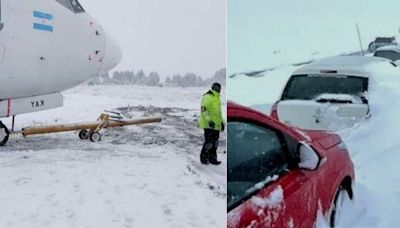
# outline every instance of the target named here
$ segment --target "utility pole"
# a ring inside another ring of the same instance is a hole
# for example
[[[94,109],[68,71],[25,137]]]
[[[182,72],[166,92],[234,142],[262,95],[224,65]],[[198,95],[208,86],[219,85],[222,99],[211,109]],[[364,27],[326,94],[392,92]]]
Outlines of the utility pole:
[[[360,47],[361,49],[361,53],[363,57],[364,55],[364,51],[361,37],[361,33],[360,32],[358,22],[356,25],[359,41]]]

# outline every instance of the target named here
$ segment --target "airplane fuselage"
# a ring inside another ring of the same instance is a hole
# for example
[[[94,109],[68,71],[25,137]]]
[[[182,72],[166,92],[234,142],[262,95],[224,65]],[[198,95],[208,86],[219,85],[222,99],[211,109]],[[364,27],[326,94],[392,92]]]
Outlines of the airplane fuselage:
[[[17,99],[26,99],[26,103],[39,101],[38,105],[34,104],[33,106],[43,106],[41,99],[29,99],[33,97],[58,93],[82,83],[90,78],[106,72],[117,65],[121,59],[121,53],[118,47],[111,37],[105,33],[102,27],[90,16],[86,13],[76,0],[1,0],[1,18],[2,28],[0,32],[0,110],[2,101]],[[0,118],[8,115],[0,111]],[[30,112],[22,110],[14,114]]]

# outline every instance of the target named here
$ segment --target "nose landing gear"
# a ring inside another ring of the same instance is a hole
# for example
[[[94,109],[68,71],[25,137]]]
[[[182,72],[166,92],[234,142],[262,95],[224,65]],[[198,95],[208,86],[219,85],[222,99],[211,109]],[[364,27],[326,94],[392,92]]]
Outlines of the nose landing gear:
[[[0,121],[0,147],[1,147],[5,146],[8,141],[10,133],[10,132],[6,126]]]
[[[85,140],[89,139],[92,142],[97,142],[101,141],[101,134],[99,133],[100,131],[101,130],[106,127],[110,124],[110,116],[107,114],[101,114],[101,116],[97,119],[98,123],[94,129],[90,129],[88,130],[84,129],[79,132],[79,137],[81,140]]]

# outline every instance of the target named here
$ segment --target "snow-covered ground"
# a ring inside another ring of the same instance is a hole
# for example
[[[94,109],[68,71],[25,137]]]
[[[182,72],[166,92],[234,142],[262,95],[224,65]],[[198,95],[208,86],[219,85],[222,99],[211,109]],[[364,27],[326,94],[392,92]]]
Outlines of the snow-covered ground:
[[[347,213],[342,213],[341,223],[341,227],[400,227],[400,220],[397,216],[400,203],[400,178],[397,174],[400,170],[399,166],[400,158],[399,150],[400,146],[399,138],[400,134],[400,69],[389,69],[380,65],[372,65],[370,69],[375,77],[371,81],[369,96],[369,100],[372,117],[351,129],[345,129],[339,133],[350,151],[355,164],[356,172],[355,200],[354,204],[347,202],[344,209]]]
[[[113,110],[123,107],[132,117],[163,116],[163,123],[104,130],[101,143],[79,140],[77,133],[60,133],[25,138],[14,135],[9,141],[6,147],[0,149],[0,227],[88,227],[226,227],[226,152],[225,144],[226,138],[222,136],[219,157],[224,163],[220,166],[200,166],[198,159],[203,140],[202,131],[198,129],[196,120],[198,115],[200,98],[207,88],[156,88],[133,86],[80,86],[64,93],[65,103],[63,108],[37,113],[17,116],[17,129],[28,126],[61,123],[86,122],[95,120],[103,110]],[[10,120],[4,122],[9,124]]]
[[[400,178],[397,174],[400,170],[399,166],[400,158],[399,150],[400,146],[399,138],[400,134],[400,68],[386,68],[378,64],[369,67],[375,76],[370,83],[369,99],[372,117],[349,129],[338,132],[346,144],[351,154],[352,159],[355,165],[356,177],[356,182],[354,187],[355,195],[354,201],[347,200],[344,203],[339,220],[339,226],[344,228],[353,227],[363,228],[368,227],[400,227],[400,220],[397,216],[400,203]],[[280,66],[257,77],[250,77],[240,74],[233,78],[228,79],[228,99],[245,105],[252,106],[264,112],[269,113],[270,107],[279,97],[292,72],[296,70],[299,66],[293,66],[290,61],[285,65]],[[323,221],[318,221],[318,228],[327,227]]]
[[[232,78],[228,78],[227,82],[228,86],[228,99],[238,103],[250,106],[255,105],[259,105],[272,104],[277,101],[280,97],[283,90],[292,72],[294,72],[298,67],[288,65],[290,66],[281,66],[273,69],[264,73],[258,77],[249,77],[243,74],[239,74]]]

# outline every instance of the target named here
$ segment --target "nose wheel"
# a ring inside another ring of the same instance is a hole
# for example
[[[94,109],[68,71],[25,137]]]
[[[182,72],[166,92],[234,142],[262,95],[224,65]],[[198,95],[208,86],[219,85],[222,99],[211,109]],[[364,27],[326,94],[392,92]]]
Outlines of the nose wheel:
[[[88,131],[84,129],[83,131],[82,129],[79,133],[79,138],[82,140],[87,140],[89,137],[89,131]]]
[[[89,140],[93,142],[97,142],[101,141],[101,134],[97,132],[92,132],[89,137],[91,139]]]
[[[0,121],[0,147],[1,147],[5,146],[8,141],[10,133],[10,132],[6,126]]]
[[[79,132],[79,138],[82,140],[88,140],[88,139],[92,142],[97,142],[101,141],[101,134],[98,132],[90,130],[89,131],[84,129]]]

